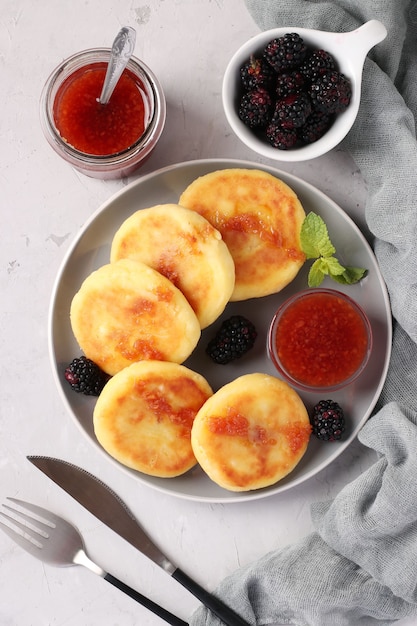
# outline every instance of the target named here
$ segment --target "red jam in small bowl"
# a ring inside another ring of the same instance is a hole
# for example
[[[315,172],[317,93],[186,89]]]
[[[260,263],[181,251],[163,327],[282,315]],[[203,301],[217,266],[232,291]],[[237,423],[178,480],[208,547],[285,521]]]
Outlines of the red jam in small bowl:
[[[152,71],[141,61],[132,56],[108,103],[102,106],[98,101],[102,89],[111,50],[104,48],[83,51],[74,55],[59,65],[47,80],[41,96],[41,123],[46,138],[54,150],[69,163],[85,174],[99,178],[114,178],[128,175],[146,160],[156,145],[164,127],[166,115],[166,102],[161,86]]]
[[[271,323],[268,339],[268,350],[270,358],[280,374],[291,384],[305,391],[330,391],[339,389],[355,381],[367,364],[372,346],[372,333],[369,321],[361,307],[349,297],[336,290],[317,288],[301,292],[289,298],[278,310]]]

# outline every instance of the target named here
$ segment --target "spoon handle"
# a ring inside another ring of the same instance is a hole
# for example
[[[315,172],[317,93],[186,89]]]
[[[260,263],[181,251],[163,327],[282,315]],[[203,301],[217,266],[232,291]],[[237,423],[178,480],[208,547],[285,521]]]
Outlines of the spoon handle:
[[[113,43],[109,62],[99,102],[103,105],[108,103],[116,85],[132,54],[134,49],[136,37],[136,31],[130,27],[123,27],[117,35]]]

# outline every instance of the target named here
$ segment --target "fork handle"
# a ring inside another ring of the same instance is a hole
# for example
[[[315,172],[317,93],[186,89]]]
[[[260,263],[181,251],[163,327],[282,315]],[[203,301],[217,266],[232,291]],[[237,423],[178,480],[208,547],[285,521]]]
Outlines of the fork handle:
[[[130,587],[109,573],[105,573],[104,579],[146,608],[173,626],[189,626],[188,623],[179,618],[145,596]]]

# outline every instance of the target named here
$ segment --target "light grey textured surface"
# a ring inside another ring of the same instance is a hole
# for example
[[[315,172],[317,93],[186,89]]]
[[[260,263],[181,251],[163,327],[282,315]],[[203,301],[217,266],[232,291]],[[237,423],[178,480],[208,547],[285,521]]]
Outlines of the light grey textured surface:
[[[263,29],[289,25],[332,31],[348,32],[370,19],[379,19],[388,29],[388,38],[373,49],[365,63],[362,101],[357,121],[344,143],[361,171],[367,185],[366,222],[374,238],[374,248],[389,291],[394,319],[394,342],[389,374],[375,414],[359,434],[360,441],[378,454],[377,462],[343,489],[332,502],[312,505],[315,531],[300,541],[271,553],[232,574],[217,589],[254,625],[294,624],[298,626],[358,626],[385,625],[414,615],[417,623],[417,454],[417,282],[417,184],[417,146],[415,134],[415,116],[417,109],[417,4],[406,0],[370,2],[339,0],[334,2],[271,0],[245,0],[256,23]],[[219,626],[219,621],[200,609],[193,617],[192,626]]]

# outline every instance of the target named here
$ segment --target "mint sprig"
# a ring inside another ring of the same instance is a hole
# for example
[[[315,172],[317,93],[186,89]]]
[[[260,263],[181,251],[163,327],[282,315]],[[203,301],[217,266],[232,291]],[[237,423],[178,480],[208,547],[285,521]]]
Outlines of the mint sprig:
[[[340,284],[353,284],[359,281],[363,278],[367,271],[366,269],[355,267],[344,267],[335,256],[336,250],[330,239],[327,227],[323,219],[312,211],[306,215],[302,225],[300,236],[301,247],[306,256],[306,259],[316,259],[309,270],[308,279],[308,287],[318,287],[322,282],[326,275]]]

